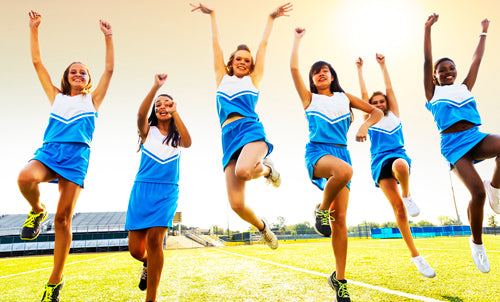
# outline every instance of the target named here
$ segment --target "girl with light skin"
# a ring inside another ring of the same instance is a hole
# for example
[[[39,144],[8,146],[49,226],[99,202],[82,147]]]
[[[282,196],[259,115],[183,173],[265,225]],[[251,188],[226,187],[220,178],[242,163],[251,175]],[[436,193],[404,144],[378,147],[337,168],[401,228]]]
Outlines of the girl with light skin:
[[[104,36],[106,50],[105,55],[105,68],[97,87],[91,92],[92,83],[88,68],[83,64],[78,62],[70,64],[64,73],[60,89],[53,85],[51,78],[41,59],[38,35],[38,29],[42,19],[41,15],[34,11],[29,11],[30,22],[31,54],[33,64],[43,89],[51,105],[51,113],[48,126],[45,133],[43,146],[35,152],[35,157],[23,168],[18,177],[18,184],[21,192],[32,208],[28,218],[24,223],[21,238],[25,240],[34,240],[40,232],[40,224],[47,218],[47,210],[40,200],[39,184],[43,182],[58,181],[60,195],[54,220],[55,233],[54,256],[54,266],[43,295],[42,301],[58,301],[59,293],[64,283],[63,276],[63,270],[70,248],[72,238],[71,223],[74,208],[80,192],[83,187],[83,182],[87,171],[91,142],[98,110],[103,101],[110,82],[114,67],[114,52],[111,27],[109,23],[99,20],[100,28]]]
[[[139,286],[142,291],[147,289],[146,301],[155,301],[164,263],[163,242],[168,227],[172,227],[172,221],[177,207],[180,147],[187,148],[191,146],[191,137],[177,110],[177,104],[169,95],[161,94],[155,99],[156,92],[163,86],[167,78],[167,74],[156,74],[154,81],[154,85],[141,103],[137,116],[137,123],[142,154],[140,166],[132,190],[128,207],[125,229],[129,231],[129,250],[132,256],[143,263],[143,269]]]
[[[258,88],[263,76],[265,55],[274,20],[287,14],[293,8],[290,3],[280,6],[269,14],[266,26],[254,60],[250,51],[246,45],[240,45],[231,55],[227,64],[225,63],[219,37],[218,28],[214,10],[201,4],[197,5],[191,4],[193,12],[197,11],[210,16],[216,85],[218,89],[217,96],[217,105],[222,132],[223,156],[223,166],[225,174],[228,197],[231,207],[236,214],[259,230],[264,240],[273,249],[277,248],[278,244],[276,237],[271,231],[263,219],[257,217],[251,208],[245,203],[245,190],[246,182],[263,176],[277,188],[281,182],[280,176],[273,164],[267,157],[274,147],[266,139],[264,129],[255,112],[255,106],[257,102],[259,93]]]
[[[336,73],[330,64],[322,61],[316,62],[311,68],[309,75],[310,89],[307,88],[299,71],[298,52],[300,42],[306,32],[304,28],[296,28],[290,64],[292,78],[308,120],[310,135],[310,141],[306,146],[306,164],[312,182],[324,191],[322,203],[315,210],[316,218],[315,227],[317,231],[327,237],[331,234],[336,269],[328,279],[330,286],[335,290],[338,301],[351,301],[346,285],[345,274],[348,238],[346,222],[346,217],[349,195],[349,186],[353,171],[347,146],[347,132],[351,122],[350,106],[360,110],[370,115],[356,132],[356,141],[362,142],[366,140],[369,127],[373,125],[383,117],[382,111],[354,96],[344,92],[340,86]]]
[[[380,67],[383,75],[386,90],[385,94],[379,91],[375,92],[369,98],[362,72],[363,61],[360,57],[356,62],[361,93],[361,98],[365,101],[379,109],[384,113],[384,117],[376,124],[368,129],[371,142],[371,164],[372,176],[376,185],[381,188],[391,205],[395,215],[398,227],[411,254],[412,260],[422,275],[431,278],[435,276],[435,272],[420,255],[415,246],[408,221],[407,212],[412,216],[417,216],[420,212],[410,195],[409,186],[411,161],[404,148],[404,141],[398,103],[392,85],[385,62],[385,56],[381,54],[376,54],[376,60]],[[399,191],[398,182],[401,187],[402,195]]]
[[[500,135],[481,133],[478,128],[482,123],[476,107],[476,102],[471,92],[477,79],[480,63],[484,54],[486,39],[490,21],[486,19],[482,20],[481,25],[482,31],[479,36],[479,41],[473,56],[467,75],[461,84],[455,84],[458,69],[453,61],[448,58],[442,58],[433,65],[431,38],[431,28],[438,21],[439,15],[431,14],[425,24],[424,47],[424,85],[426,100],[426,107],[433,115],[441,136],[441,153],[450,164],[451,168],[467,188],[471,195],[467,210],[472,235],[469,241],[474,263],[481,272],[486,273],[491,269],[482,240],[482,231],[484,204],[487,195],[492,208],[496,213],[500,213],[499,197],[500,179]],[[480,176],[474,166],[475,162],[490,158],[495,158],[496,165],[491,180],[482,181]]]

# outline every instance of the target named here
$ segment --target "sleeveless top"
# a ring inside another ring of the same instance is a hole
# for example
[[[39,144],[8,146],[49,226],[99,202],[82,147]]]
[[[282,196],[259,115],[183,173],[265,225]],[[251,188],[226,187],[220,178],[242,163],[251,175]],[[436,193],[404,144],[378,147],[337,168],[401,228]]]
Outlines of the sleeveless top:
[[[350,126],[351,119],[350,104],[348,97],[343,92],[335,92],[333,96],[329,96],[316,94],[312,94],[311,102],[305,112],[309,125],[309,137],[311,142],[334,144],[343,145],[347,145],[347,133]]]
[[[393,112],[389,111],[387,115],[382,118],[379,122],[369,128],[368,131],[371,143],[371,149],[370,147],[371,154],[376,154],[378,153],[401,148],[404,148],[404,141],[401,121]]]
[[[257,88],[253,84],[250,76],[246,76],[242,78],[239,78],[235,76],[224,75],[224,76],[217,90],[216,98],[217,102],[217,107],[220,123],[222,125],[224,121],[228,118],[231,113],[237,113],[243,116],[253,118],[258,120],[258,116],[255,111],[255,108],[258,100],[259,92]]]
[[[51,107],[51,111],[48,125],[45,131],[44,138],[44,143],[83,143],[90,146],[95,128],[95,120],[97,117],[97,113],[93,104],[91,94],[81,94],[74,96],[68,96],[58,92]]]
[[[426,108],[433,114],[435,122],[440,132],[445,130],[454,124],[462,120],[470,122],[477,126],[481,125],[481,120],[476,105],[475,99],[465,84],[458,85],[435,86],[434,97],[430,101],[426,103]]]
[[[156,126],[151,126],[145,142],[141,146],[141,155],[140,166],[135,181],[157,183],[178,184],[179,178],[180,147],[175,148],[170,145],[164,144],[163,141],[166,138],[161,133]]]

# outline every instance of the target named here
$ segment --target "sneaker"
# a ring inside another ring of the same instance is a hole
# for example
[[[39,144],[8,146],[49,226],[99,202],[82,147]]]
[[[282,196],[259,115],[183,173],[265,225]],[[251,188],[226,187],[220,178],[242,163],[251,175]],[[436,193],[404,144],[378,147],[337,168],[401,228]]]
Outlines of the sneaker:
[[[488,180],[484,180],[483,182],[485,187],[486,192],[488,197],[489,203],[492,209],[496,214],[500,214],[500,189],[494,188]]]
[[[42,298],[41,302],[59,302],[59,298],[60,292],[64,284],[64,278],[62,277],[60,282],[57,284],[46,284],[44,292]]]
[[[479,244],[475,244],[472,240],[472,237],[470,237],[469,241],[473,259],[474,263],[479,270],[484,273],[488,273],[490,270],[490,266],[486,253],[485,249],[483,244],[477,245]]]
[[[314,228],[316,232],[317,233],[325,237],[329,237],[331,236],[331,232],[330,219],[333,223],[334,219],[335,218],[331,217],[331,213],[334,213],[327,210],[320,210],[319,208],[320,204],[318,204],[315,209],[314,213],[315,219],[315,223]]]
[[[403,201],[407,210],[407,212],[411,217],[415,217],[419,215],[420,211],[419,207],[418,206],[414,201],[411,196],[407,196],[409,197],[403,198]]]
[[[410,258],[415,265],[419,271],[422,275],[428,278],[432,278],[436,276],[435,272],[429,265],[425,260],[424,258],[419,255],[419,256]]]
[[[270,168],[270,173],[266,176],[264,177],[268,180],[266,181],[271,184],[275,187],[279,187],[281,183],[280,173],[278,172],[274,166],[273,162],[268,158],[264,158],[262,164]]]
[[[269,228],[267,223],[263,218],[262,221],[264,224],[264,229],[259,231],[262,238],[271,249],[277,249],[278,247],[278,241],[276,236]]]
[[[27,218],[23,224],[23,226],[20,237],[23,240],[33,240],[37,238],[40,232],[41,228],[41,224],[46,220],[48,216],[48,212],[44,209],[41,213],[37,213],[31,210]]]
[[[334,271],[328,278],[328,282],[332,289],[334,289],[336,294],[336,301],[339,302],[349,302],[351,301],[350,296],[347,289],[347,280],[343,279],[344,280],[337,280],[336,277],[336,271]]]
[[[143,264],[143,266],[141,272],[139,284],[138,286],[141,291],[143,291],[147,289],[147,265],[145,261]]]

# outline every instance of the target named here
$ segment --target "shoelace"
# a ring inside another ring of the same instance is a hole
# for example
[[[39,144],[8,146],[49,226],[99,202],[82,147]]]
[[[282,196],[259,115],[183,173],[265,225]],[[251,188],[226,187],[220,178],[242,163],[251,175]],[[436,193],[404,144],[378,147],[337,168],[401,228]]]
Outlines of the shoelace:
[[[140,278],[143,279],[147,279],[147,268],[145,267],[143,267]]]
[[[31,215],[29,215],[28,219],[24,222],[23,227],[30,227],[30,228],[34,227],[36,218],[39,217],[35,214]]]
[[[484,265],[486,261],[485,261],[487,258],[484,252],[482,251],[481,250],[478,254],[478,258],[481,264]]]
[[[266,241],[272,241],[272,237],[266,229],[264,229],[261,233],[261,235],[264,239]]]
[[[340,285],[338,291],[338,296],[342,298],[349,298],[350,296],[347,290],[347,283],[344,283],[338,282]]]
[[[334,217],[331,215],[334,213],[334,209],[333,211],[325,210],[317,210],[317,216],[319,216],[321,220],[321,224],[324,225],[330,225],[330,219],[333,223],[335,221]]]
[[[41,302],[51,302],[52,300],[53,295],[55,287],[46,287],[46,289],[45,293],[46,293],[43,301]]]

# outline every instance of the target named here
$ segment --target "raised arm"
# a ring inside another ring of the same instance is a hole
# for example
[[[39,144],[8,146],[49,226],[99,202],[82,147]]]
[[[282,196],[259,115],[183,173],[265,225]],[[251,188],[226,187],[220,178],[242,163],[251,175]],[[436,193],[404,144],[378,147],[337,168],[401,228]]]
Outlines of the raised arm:
[[[262,38],[257,51],[255,58],[255,66],[251,76],[253,83],[257,88],[262,78],[264,70],[264,64],[267,47],[268,41],[272,30],[273,24],[275,19],[282,16],[290,16],[286,14],[292,10],[292,3],[287,3],[280,6],[270,13],[267,20],[266,26],[263,33]]]
[[[227,74],[226,67],[224,60],[222,49],[220,42],[219,32],[214,10],[207,7],[200,3],[198,5],[190,4],[193,8],[191,12],[197,11],[197,10],[205,14],[210,15],[211,23],[212,38],[212,42],[214,58],[214,68],[216,79],[216,86],[219,86],[220,82],[221,82],[223,77]]]
[[[174,100],[173,102],[173,106],[168,108],[167,107],[167,112],[170,113],[173,119],[178,131],[180,135],[180,139],[179,144],[182,147],[187,148],[191,146],[192,142],[191,137],[176,108],[177,104]]]
[[[30,46],[32,61],[36,72],[43,89],[49,100],[50,104],[53,104],[56,95],[60,92],[58,88],[54,86],[52,82],[49,74],[42,62],[41,57],[40,47],[38,35],[38,28],[41,22],[42,16],[33,10],[29,12],[30,22],[29,20],[30,32]]]
[[[105,67],[104,72],[101,77],[97,86],[92,93],[92,97],[95,109],[98,110],[104,99],[106,93],[108,89],[109,85],[114,69],[114,49],[112,37],[112,29],[110,24],[102,20],[99,20],[101,30],[104,36],[106,49],[105,56]]]
[[[346,95],[349,99],[351,106],[370,115],[360,127],[356,135],[356,141],[363,142],[367,140],[368,132],[368,128],[377,123],[383,116],[383,112],[375,107],[364,101],[350,94],[346,93]]]
[[[387,68],[385,62],[385,56],[377,53],[376,55],[376,59],[381,69],[383,75],[386,91],[387,100],[388,104],[387,103],[388,107],[392,113],[398,117],[399,117],[399,108],[395,94],[393,90],[392,85]]]
[[[427,101],[431,100],[433,96],[435,87],[433,69],[432,49],[431,40],[431,28],[434,23],[437,22],[439,15],[434,13],[429,16],[425,24],[424,39],[424,84],[425,94]]]
[[[140,138],[141,136],[141,141],[144,142],[149,132],[150,127],[148,121],[148,117],[150,108],[156,94],[159,89],[165,82],[167,78],[168,74],[157,74],[154,78],[154,83],[151,89],[141,103],[137,115],[137,125]]]
[[[466,77],[463,82],[463,84],[467,85],[469,92],[473,87],[477,78],[478,71],[479,69],[480,63],[484,54],[487,33],[490,21],[488,19],[484,19],[481,23],[482,28],[482,32],[480,36],[478,45],[474,53],[472,63],[470,67],[469,71]]]
[[[366,85],[364,80],[362,71],[363,61],[361,57],[359,57],[356,61],[357,70],[358,74],[358,78],[361,94],[361,99],[366,102],[369,102],[369,96],[367,90]]]
[[[298,54],[299,45],[301,40],[305,33],[305,28],[296,28],[294,32],[295,34],[294,42],[291,55],[290,64],[290,68],[293,81],[302,103],[304,110],[310,105],[312,96],[311,92],[307,88],[299,71]]]

